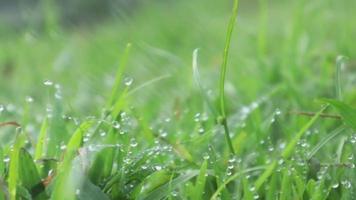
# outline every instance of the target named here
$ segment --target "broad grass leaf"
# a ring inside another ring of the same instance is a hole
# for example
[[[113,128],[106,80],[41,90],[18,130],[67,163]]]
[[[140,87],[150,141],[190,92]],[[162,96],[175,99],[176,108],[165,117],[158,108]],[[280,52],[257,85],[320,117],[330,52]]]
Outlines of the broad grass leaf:
[[[43,193],[45,189],[45,187],[42,183],[40,175],[35,164],[31,155],[23,148],[21,148],[19,156],[19,178],[22,185],[24,187],[29,191],[33,199],[47,199],[45,193]]]

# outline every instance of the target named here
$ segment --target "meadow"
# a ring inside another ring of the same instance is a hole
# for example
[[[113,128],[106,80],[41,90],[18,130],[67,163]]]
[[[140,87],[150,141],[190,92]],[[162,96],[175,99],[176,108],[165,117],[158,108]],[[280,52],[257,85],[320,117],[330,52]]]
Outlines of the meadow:
[[[24,23],[19,27],[12,27],[0,21],[0,199],[51,199],[56,200],[137,199],[141,200],[176,199],[247,199],[287,200],[312,199],[350,200],[356,197],[356,63],[356,17],[354,0],[256,0],[252,1],[242,0],[198,0],[164,1],[156,0],[150,2],[142,1],[130,12],[80,25],[64,25],[54,4],[43,3],[43,24],[39,25],[24,14]]]

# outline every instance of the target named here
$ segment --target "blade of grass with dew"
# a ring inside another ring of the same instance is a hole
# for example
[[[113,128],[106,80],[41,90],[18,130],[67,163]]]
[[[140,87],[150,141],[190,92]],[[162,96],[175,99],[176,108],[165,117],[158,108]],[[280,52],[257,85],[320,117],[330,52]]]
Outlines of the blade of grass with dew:
[[[208,164],[207,160],[204,160],[204,161],[200,169],[200,172],[196,180],[196,183],[194,187],[195,188],[192,195],[192,199],[199,200],[199,199],[203,199],[203,196],[205,188],[206,180],[207,176],[206,176]]]
[[[256,166],[258,167],[253,167],[248,169],[242,170],[234,174],[221,184],[215,192],[210,199],[213,200],[219,199],[218,198],[219,195],[225,187],[231,182],[235,180],[241,176],[241,175],[248,174],[246,173],[262,170],[266,168],[263,166]]]
[[[79,126],[72,136],[68,143],[66,151],[64,155],[63,161],[59,164],[58,169],[56,181],[53,190],[51,197],[52,200],[56,200],[71,199],[74,197],[74,193],[73,188],[68,188],[67,181],[68,183],[70,173],[72,166],[72,161],[76,155],[77,151],[80,147],[82,143],[83,136],[93,124],[93,122],[91,121],[85,121]],[[62,191],[67,191],[65,192]]]
[[[122,77],[127,66],[128,60],[130,54],[131,46],[132,46],[131,43],[128,43],[125,50],[123,55],[119,63],[119,67],[117,71],[114,84],[112,90],[112,92],[109,98],[107,105],[107,109],[111,109],[111,107],[114,103],[119,93],[119,89],[121,84],[122,78]]]
[[[279,200],[287,200],[291,198],[292,197],[292,193],[290,185],[291,185],[291,177],[288,171],[288,169],[283,169],[282,174],[281,190],[281,194],[280,195]]]
[[[113,147],[106,147],[100,151],[96,154],[93,163],[90,168],[88,174],[89,178],[93,183],[97,185],[103,180],[110,176],[111,174],[114,161],[114,157],[116,149]],[[114,145],[114,144],[116,140],[116,135],[117,135],[112,128],[109,132],[105,142],[104,143],[108,145]]]
[[[198,50],[200,49],[195,49],[193,52],[193,62],[192,60],[193,76],[195,81],[200,91],[202,97],[207,104],[210,111],[216,119],[218,116],[218,114],[212,103],[209,98],[202,85],[199,71],[198,64]]]
[[[31,196],[37,200],[46,199],[48,199],[45,194],[44,191],[45,191],[45,187],[42,182],[40,175],[34,162],[32,157],[29,152],[28,152],[23,148],[21,148],[19,156],[19,175],[20,181],[23,187],[24,187],[30,192]]]
[[[49,119],[45,118],[42,124],[38,138],[38,141],[36,147],[34,159],[37,160],[41,159],[43,155],[44,151],[44,147],[47,133],[48,127],[48,120]]]
[[[307,160],[310,160],[322,147],[332,139],[334,138],[341,133],[346,129],[346,127],[342,125],[333,131],[329,134],[323,139],[310,151],[308,155]]]
[[[238,8],[239,0],[235,0],[234,3],[232,13],[230,20],[227,31],[226,40],[223,56],[223,61],[221,66],[220,79],[219,89],[220,109],[220,115],[221,115],[218,120],[222,125],[223,125],[226,139],[230,152],[230,153],[234,155],[235,153],[232,143],[228,125],[226,112],[225,97],[225,83],[227,68],[228,59],[229,55],[231,40],[232,35],[235,23],[238,13]]]
[[[356,130],[356,109],[355,109],[344,103],[340,101],[332,99],[322,99],[323,102],[326,102],[330,104],[338,111],[346,125],[350,127],[355,130]]]
[[[188,181],[195,177],[199,174],[199,171],[197,170],[193,170],[195,171],[188,171],[182,174],[176,178],[174,179],[169,183],[167,183],[155,189],[148,194],[144,194],[137,199],[151,200],[162,199],[170,195],[168,193],[170,186],[173,189],[177,188],[179,186],[184,184]]]
[[[282,159],[288,159],[291,155],[294,150],[297,143],[300,139],[305,133],[315,122],[319,117],[321,113],[325,110],[327,106],[325,106],[306,124],[305,124],[292,140],[293,141],[290,141],[286,148],[282,153]],[[255,183],[255,186],[256,190],[259,190],[262,185],[266,182],[269,177],[270,177],[277,166],[277,161],[275,160],[267,167],[263,174],[261,174]]]
[[[23,145],[25,140],[25,136],[22,133],[22,132],[21,128],[17,128],[16,131],[17,132],[16,135],[15,143],[12,150],[10,154],[10,163],[8,175],[8,185],[10,197],[10,200],[16,200],[17,198],[16,193],[17,195],[18,176],[19,162],[19,158],[20,150]]]

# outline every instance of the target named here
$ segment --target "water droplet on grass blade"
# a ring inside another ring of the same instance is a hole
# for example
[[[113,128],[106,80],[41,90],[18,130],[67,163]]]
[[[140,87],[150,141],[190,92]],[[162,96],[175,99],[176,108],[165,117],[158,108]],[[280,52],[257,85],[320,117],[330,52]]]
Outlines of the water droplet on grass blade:
[[[26,98],[26,102],[31,103],[35,100],[30,96],[27,96]]]
[[[124,84],[127,86],[131,86],[133,82],[133,78],[129,77],[125,77],[124,80]]]
[[[46,86],[52,86],[53,84],[54,83],[50,80],[46,80],[42,83]]]

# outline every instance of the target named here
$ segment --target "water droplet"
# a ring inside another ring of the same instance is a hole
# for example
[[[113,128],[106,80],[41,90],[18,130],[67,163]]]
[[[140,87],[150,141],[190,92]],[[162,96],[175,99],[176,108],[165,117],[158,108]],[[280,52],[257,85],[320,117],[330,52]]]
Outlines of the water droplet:
[[[76,195],[80,195],[81,191],[80,189],[76,189],[75,193]]]
[[[132,85],[133,81],[133,78],[129,77],[125,77],[124,79],[124,83],[127,87],[128,86]]]
[[[333,184],[332,183],[332,188],[336,189],[337,188],[339,187],[339,183],[337,182]]]
[[[281,165],[285,162],[284,161],[283,159],[279,159],[278,162],[279,165]]]
[[[350,181],[348,180],[345,180],[341,181],[341,183],[342,184],[344,188],[349,189],[350,189],[352,185]]]
[[[121,126],[119,122],[115,121],[113,122],[113,126],[115,129],[119,129]]]
[[[133,137],[130,141],[130,146],[134,148],[138,146],[138,144],[134,138]]]
[[[68,147],[64,144],[62,144],[60,147],[61,150],[64,150]]]
[[[103,130],[100,134],[101,138],[102,137],[106,136],[106,132],[104,131]]]
[[[197,122],[199,122],[201,120],[200,116],[201,118],[201,113],[196,113],[194,117],[194,121]]]
[[[4,105],[0,104],[0,113],[2,113],[5,109]]]
[[[248,189],[252,192],[256,190],[257,189],[253,186]]]
[[[30,96],[27,96],[26,98],[26,102],[31,103],[35,100]]]
[[[356,133],[354,136],[353,134],[350,138],[350,142],[353,144],[355,144],[356,142]]]
[[[210,159],[210,156],[207,154],[206,153],[203,157],[204,160],[206,160]]]
[[[178,192],[176,191],[172,191],[171,194],[173,197],[177,197],[178,196]]]
[[[50,80],[46,80],[42,83],[46,86],[52,86],[53,84],[54,83]]]
[[[275,114],[276,115],[281,115],[282,113],[280,109],[276,109]]]
[[[158,171],[162,170],[162,166],[161,166],[158,165],[154,167],[156,171],[157,170]]]
[[[3,162],[8,163],[10,161],[10,157],[5,157],[3,160]]]

